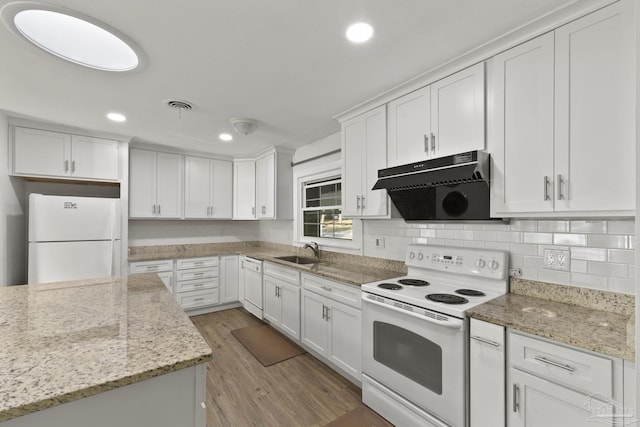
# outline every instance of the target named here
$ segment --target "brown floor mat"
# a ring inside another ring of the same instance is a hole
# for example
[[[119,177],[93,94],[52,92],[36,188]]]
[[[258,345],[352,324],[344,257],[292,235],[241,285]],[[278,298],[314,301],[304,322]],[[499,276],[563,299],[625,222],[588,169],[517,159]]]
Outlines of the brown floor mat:
[[[304,353],[305,351],[267,325],[259,325],[237,329],[230,332],[266,367],[281,362]]]
[[[356,408],[348,412],[332,422],[326,425],[325,427],[392,427],[394,426],[365,405],[361,405]]]

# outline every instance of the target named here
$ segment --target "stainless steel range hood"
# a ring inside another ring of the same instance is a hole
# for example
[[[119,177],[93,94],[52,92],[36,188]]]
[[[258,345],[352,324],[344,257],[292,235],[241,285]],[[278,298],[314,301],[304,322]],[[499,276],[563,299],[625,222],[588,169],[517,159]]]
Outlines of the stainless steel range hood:
[[[386,189],[390,197],[400,213],[407,220],[490,220],[489,170],[489,155],[482,151],[471,151],[450,156],[379,170],[378,175],[379,179],[373,189]]]

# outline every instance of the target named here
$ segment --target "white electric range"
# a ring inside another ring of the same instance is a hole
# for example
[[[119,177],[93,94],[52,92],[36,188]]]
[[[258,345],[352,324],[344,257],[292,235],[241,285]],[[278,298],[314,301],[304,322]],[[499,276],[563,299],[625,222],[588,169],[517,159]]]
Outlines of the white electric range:
[[[409,245],[405,261],[409,270],[406,276],[362,285],[363,314],[363,402],[395,424],[446,427],[468,427],[468,353],[469,327],[465,312],[471,307],[486,302],[507,292],[508,282],[508,253],[501,251],[421,245]]]

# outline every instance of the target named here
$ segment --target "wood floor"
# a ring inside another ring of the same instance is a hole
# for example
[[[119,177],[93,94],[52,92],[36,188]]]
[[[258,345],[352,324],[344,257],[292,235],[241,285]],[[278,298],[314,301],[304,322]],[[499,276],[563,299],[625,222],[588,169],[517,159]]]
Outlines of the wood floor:
[[[230,426],[236,427],[253,426],[299,426],[303,427],[324,426],[351,410],[361,405],[361,390],[309,354],[304,354],[266,368],[246,350],[244,346],[231,335],[231,330],[262,323],[242,308],[196,316],[191,318],[213,350],[214,358],[207,366],[207,427]]]

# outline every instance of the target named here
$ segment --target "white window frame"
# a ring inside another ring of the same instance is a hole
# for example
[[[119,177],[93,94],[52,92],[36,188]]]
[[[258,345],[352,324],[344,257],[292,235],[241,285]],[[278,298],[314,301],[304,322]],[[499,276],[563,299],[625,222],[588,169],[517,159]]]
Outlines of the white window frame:
[[[294,207],[294,224],[295,240],[297,244],[302,245],[313,241],[324,247],[338,248],[350,250],[360,251],[362,247],[362,221],[356,218],[353,219],[352,240],[304,236],[303,228],[304,224],[302,213],[302,203],[304,199],[303,193],[304,189],[304,183],[311,181],[318,181],[338,176],[342,177],[342,191],[344,191],[344,176],[342,176],[342,169],[340,160],[301,169],[294,169],[294,195],[293,199]]]

